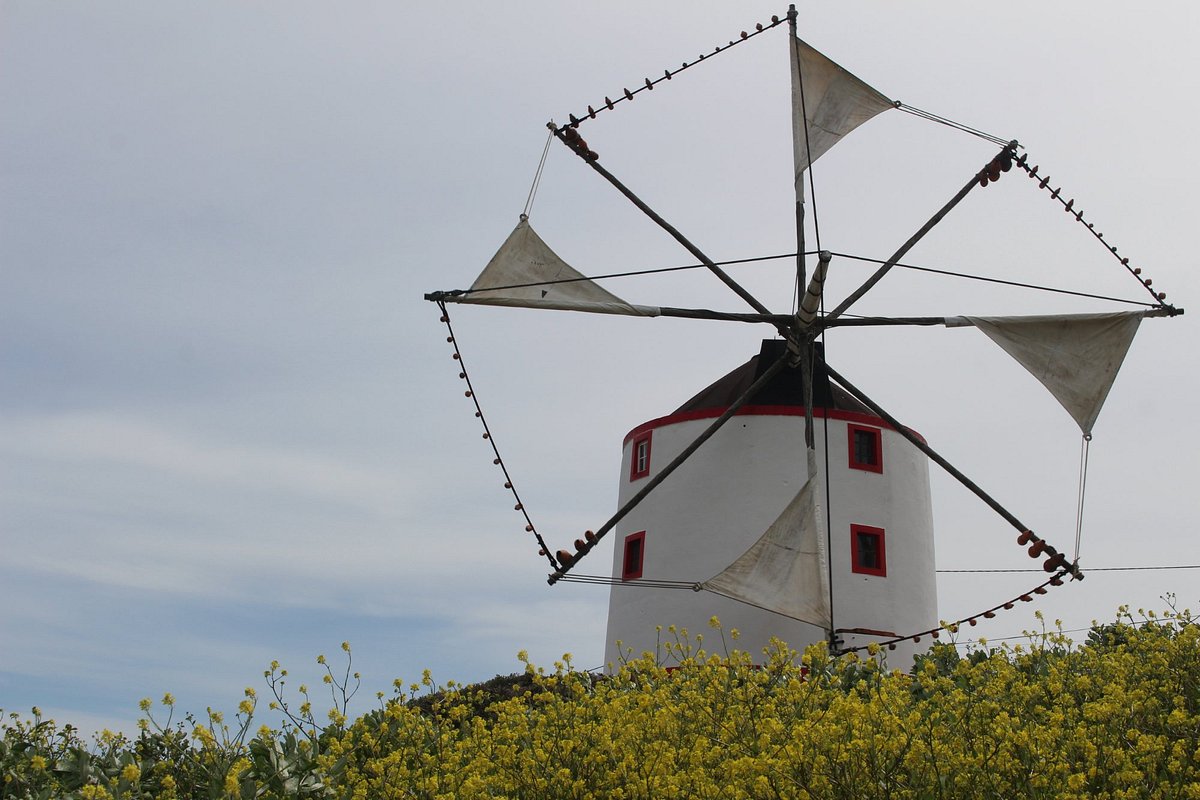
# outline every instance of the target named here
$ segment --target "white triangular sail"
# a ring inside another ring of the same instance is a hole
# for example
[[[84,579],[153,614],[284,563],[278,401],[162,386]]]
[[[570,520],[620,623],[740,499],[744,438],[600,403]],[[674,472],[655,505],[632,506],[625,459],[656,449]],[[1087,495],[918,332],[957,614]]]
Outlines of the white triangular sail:
[[[820,505],[821,492],[814,452],[809,450],[809,477],[795,497],[756,543],[723,571],[700,585],[706,590],[805,622],[828,629],[831,624],[829,597],[829,573],[822,512]]]
[[[1142,311],[1091,314],[1008,317],[966,317],[946,318],[947,326],[973,325],[1006,351],[1046,387],[1076,421],[1084,434],[1090,433],[1144,315]]]
[[[798,38],[793,36],[791,52],[794,158],[797,200],[803,201],[802,172],[847,134],[879,113],[894,106],[891,100]]]
[[[647,316],[658,316],[658,308],[630,304],[602,288],[563,261],[534,231],[526,218],[522,219],[465,294],[446,298],[455,302]]]

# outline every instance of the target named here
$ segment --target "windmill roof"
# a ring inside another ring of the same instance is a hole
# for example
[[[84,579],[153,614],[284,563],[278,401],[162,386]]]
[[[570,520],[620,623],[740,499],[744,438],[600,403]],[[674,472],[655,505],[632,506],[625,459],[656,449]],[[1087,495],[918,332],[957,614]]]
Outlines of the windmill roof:
[[[782,356],[786,348],[786,342],[782,340],[764,340],[758,354],[703,389],[678,408],[671,416],[710,409],[726,409],[749,388],[763,371]],[[804,403],[804,388],[800,368],[789,368],[781,371],[745,405],[752,406],[783,406],[802,407]],[[814,407],[857,412],[874,416],[870,410],[838,386],[831,384],[823,368],[819,364],[814,370]]]

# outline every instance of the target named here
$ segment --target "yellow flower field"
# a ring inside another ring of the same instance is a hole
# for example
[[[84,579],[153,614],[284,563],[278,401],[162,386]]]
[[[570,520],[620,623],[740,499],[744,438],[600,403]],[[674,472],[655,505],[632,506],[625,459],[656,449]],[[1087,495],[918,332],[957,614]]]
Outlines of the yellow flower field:
[[[102,736],[89,746],[65,736],[52,722],[9,715],[0,741],[1,797],[222,798],[912,798],[1200,798],[1200,630],[1187,613],[1135,620],[1125,612],[1117,622],[1098,627],[1078,646],[1053,631],[1042,631],[1018,647],[964,649],[940,643],[908,673],[888,669],[872,656],[832,657],[816,646],[801,656],[780,644],[767,654],[724,653],[713,655],[693,646],[681,631],[656,653],[631,659],[610,677],[573,670],[569,657],[545,672],[527,663],[525,674],[472,687],[397,684],[393,698],[382,698],[378,709],[348,723],[343,702],[335,702],[324,725],[317,723],[306,695],[293,713],[282,691],[284,673],[274,663],[266,675],[285,724],[251,729],[257,696],[249,689],[232,724],[213,712],[184,726],[157,723],[148,711],[138,740]],[[343,677],[325,668],[344,702],[353,694],[348,666]]]

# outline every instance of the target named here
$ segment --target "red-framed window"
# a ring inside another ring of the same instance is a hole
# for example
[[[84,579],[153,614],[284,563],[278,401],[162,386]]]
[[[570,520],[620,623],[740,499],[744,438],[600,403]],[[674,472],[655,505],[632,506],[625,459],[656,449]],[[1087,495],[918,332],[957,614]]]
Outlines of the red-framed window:
[[[641,578],[643,572],[645,531],[640,531],[625,536],[623,547],[622,580],[627,581]]]
[[[847,423],[849,468],[879,473],[883,473],[883,461],[881,429],[852,423]]]
[[[648,476],[650,471],[651,455],[652,431],[647,431],[635,437],[632,444],[631,453],[630,480],[636,480]]]
[[[856,573],[886,577],[886,560],[885,531],[880,528],[863,525],[851,524],[851,553],[852,571]]]

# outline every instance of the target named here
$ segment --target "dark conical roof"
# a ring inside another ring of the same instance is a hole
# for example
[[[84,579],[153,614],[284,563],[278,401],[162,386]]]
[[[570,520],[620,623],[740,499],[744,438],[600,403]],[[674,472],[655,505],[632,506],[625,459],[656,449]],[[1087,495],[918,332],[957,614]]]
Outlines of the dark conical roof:
[[[776,339],[762,341],[760,353],[699,392],[676,410],[674,414],[712,409],[726,409],[748,389],[769,366],[783,356],[787,346],[786,341]],[[745,405],[752,406],[788,406],[799,407],[804,405],[804,386],[799,367],[783,369]],[[828,408],[872,414],[869,410],[841,388],[830,383],[828,375],[819,363],[814,369],[813,403],[815,408]],[[821,353],[819,342],[816,346]]]

